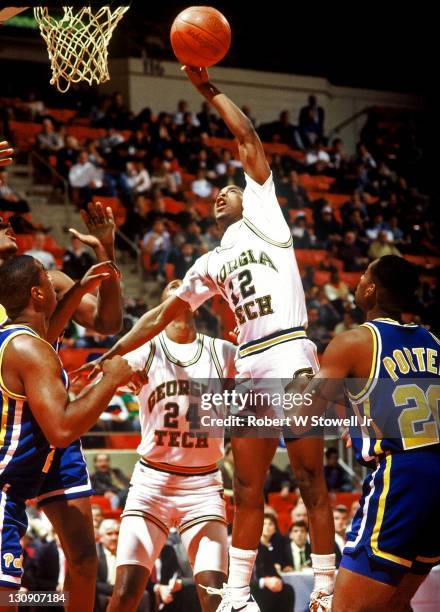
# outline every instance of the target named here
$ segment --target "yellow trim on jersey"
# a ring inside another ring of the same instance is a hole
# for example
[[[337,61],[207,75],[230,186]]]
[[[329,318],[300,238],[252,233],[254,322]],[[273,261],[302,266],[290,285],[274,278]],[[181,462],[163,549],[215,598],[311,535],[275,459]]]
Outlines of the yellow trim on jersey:
[[[38,337],[35,332],[28,331],[24,330],[20,330],[9,335],[2,344],[0,351],[0,387],[5,394],[13,399],[26,400],[26,396],[14,393],[7,388],[4,382],[2,374],[2,363],[5,350],[11,340],[16,337],[20,335],[28,335]],[[11,325],[6,328],[13,327],[24,327],[22,326],[13,326]]]
[[[3,446],[7,428],[7,424],[9,413],[9,398],[4,395],[3,397],[3,401],[1,419],[0,442],[0,447]]]
[[[268,237],[255,226],[250,220],[245,217],[242,218],[244,222],[252,232],[256,234],[260,238],[271,245],[283,248],[288,248],[292,247],[293,243],[292,235],[289,240],[284,242],[280,242],[273,240]]]
[[[412,561],[406,559],[384,551],[381,551],[378,546],[378,540],[384,516],[387,496],[389,491],[390,483],[390,476],[392,461],[392,454],[388,454],[385,459],[386,463],[383,476],[383,489],[380,496],[378,504],[378,509],[375,523],[371,537],[370,543],[373,554],[380,557],[407,567],[412,567]]]
[[[378,346],[377,333],[374,327],[368,324],[369,323],[365,323],[361,326],[363,326],[370,330],[373,340],[373,354],[370,372],[369,376],[364,386],[357,394],[352,394],[348,389],[347,391],[350,399],[355,401],[360,399],[369,391],[374,380],[374,375],[376,371],[377,366],[378,354]]]
[[[194,357],[189,360],[185,362],[182,362],[173,356],[166,345],[165,334],[162,332],[159,336],[159,340],[165,355],[169,361],[180,367],[188,367],[195,364],[200,358],[202,354],[204,346],[204,335],[197,332],[197,340],[198,346]]]
[[[371,415],[371,407],[369,398],[366,398],[363,403],[363,409],[364,413],[367,418],[371,419],[371,426],[374,430],[376,438],[377,438],[374,445],[374,454],[381,454],[383,451],[381,447],[381,443],[383,436],[383,434],[378,426],[375,422]]]
[[[239,349],[238,353],[240,358],[248,356],[263,349],[271,348],[271,347],[281,343],[299,338],[307,338],[306,330],[298,330],[300,331],[291,332],[277,336],[274,338],[254,344],[253,345],[243,349]]]
[[[2,325],[7,321],[8,317],[7,313],[2,304],[0,304],[0,325]]]

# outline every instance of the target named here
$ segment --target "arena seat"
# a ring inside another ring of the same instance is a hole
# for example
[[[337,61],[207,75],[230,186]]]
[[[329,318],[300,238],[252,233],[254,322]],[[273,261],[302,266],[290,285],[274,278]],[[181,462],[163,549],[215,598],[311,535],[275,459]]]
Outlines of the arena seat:
[[[309,265],[314,266],[319,266],[320,262],[327,259],[329,255],[327,251],[323,250],[303,249],[296,249],[295,252],[296,258],[299,266],[302,267]]]
[[[46,113],[56,121],[62,124],[66,124],[70,122],[74,118],[77,113],[77,110],[67,109],[62,109],[48,108]]]
[[[32,249],[34,239],[32,234],[17,234],[15,235],[19,254],[23,254],[26,251]]]
[[[168,282],[170,282],[175,279],[175,265],[172,263],[170,263],[169,262],[165,264],[165,273],[167,281]]]
[[[324,193],[315,191],[311,191],[307,193],[310,200],[314,201],[317,200],[324,200],[333,207],[336,208],[340,207],[349,200],[349,196],[345,194],[341,194],[331,193],[328,192]]]
[[[323,287],[326,283],[330,282],[330,272],[326,271],[316,270],[314,274],[314,283],[319,287]]]
[[[306,219],[306,221],[308,225],[313,227],[314,223],[313,213],[311,209],[309,208],[305,208],[301,209],[289,209],[289,219],[290,223],[294,223],[297,217],[300,213],[304,215]]]
[[[29,122],[10,121],[9,127],[13,135],[13,144],[22,151],[28,151],[33,144],[35,144],[37,134],[41,133],[41,124]]]
[[[81,145],[88,140],[95,140],[105,135],[105,128],[98,128],[86,127],[75,125],[71,125],[66,128],[66,133],[75,137]]]
[[[176,214],[184,210],[186,205],[182,202],[178,201],[171,197],[163,197],[163,201],[164,201],[166,207],[166,211],[171,213]]]
[[[108,447],[112,449],[136,449],[140,443],[141,439],[140,434],[134,433],[135,434],[124,433],[118,434],[114,433],[107,435]]]
[[[334,499],[335,502],[334,505],[342,505],[346,506],[349,510],[354,501],[358,501],[360,497],[360,493],[352,492],[336,492]]]
[[[339,274],[340,280],[345,282],[349,287],[352,291],[356,288],[362,275],[362,271],[356,272],[348,272],[340,271]]]
[[[279,492],[268,493],[268,503],[277,513],[284,512],[290,512],[295,505],[297,501],[297,495],[294,493],[290,493],[285,497],[281,496]]]
[[[335,182],[335,179],[331,177],[323,175],[318,175],[300,174],[298,177],[298,181],[301,186],[307,191],[316,191],[314,192],[328,191],[333,183]]]
[[[105,497],[105,496],[98,495],[95,495],[91,496],[90,501],[92,505],[99,505],[104,513],[113,511],[112,510],[110,500]]]

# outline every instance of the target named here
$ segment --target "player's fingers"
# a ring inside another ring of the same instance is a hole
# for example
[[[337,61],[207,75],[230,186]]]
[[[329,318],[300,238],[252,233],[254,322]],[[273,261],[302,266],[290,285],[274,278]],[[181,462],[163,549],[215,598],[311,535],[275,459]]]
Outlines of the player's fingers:
[[[102,204],[100,202],[96,202],[96,216],[99,221],[101,224],[105,222],[105,218],[104,211]]]
[[[93,219],[92,218],[86,210],[82,209],[80,209],[80,215],[83,221],[87,227],[94,225]]]
[[[114,222],[114,217],[112,208],[109,205],[105,210],[107,220],[113,222]]]

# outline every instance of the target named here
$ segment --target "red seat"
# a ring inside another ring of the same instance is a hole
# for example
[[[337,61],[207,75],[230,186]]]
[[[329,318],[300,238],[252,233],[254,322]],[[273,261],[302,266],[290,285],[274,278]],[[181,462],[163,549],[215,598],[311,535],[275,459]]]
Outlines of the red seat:
[[[327,283],[330,282],[330,272],[325,271],[317,270],[314,275],[314,280],[315,284],[319,287],[321,287]]]
[[[324,250],[300,249],[295,251],[296,258],[299,266],[305,266],[309,265],[314,266],[319,266],[320,262],[328,258],[328,252]]]
[[[349,196],[342,194],[328,193],[330,192],[323,193],[321,192],[311,191],[307,193],[309,199],[313,201],[323,199],[327,201],[333,208],[341,207],[344,203],[348,201]]]
[[[268,503],[277,513],[282,512],[290,512],[295,505],[297,500],[297,496],[293,493],[289,493],[286,497],[282,497],[279,492],[268,493]]]
[[[99,505],[104,513],[113,511],[112,510],[111,505],[109,499],[103,496],[97,495],[93,495],[95,496],[91,496],[91,504]]]
[[[315,176],[306,174],[301,174],[298,178],[298,183],[308,191],[313,191],[317,192],[328,191],[335,180],[334,178],[323,175],[319,175]]]
[[[142,437],[138,434],[110,434],[108,437],[109,447],[112,449],[136,449],[140,443]]]
[[[303,209],[289,209],[289,219],[291,223],[295,223],[294,222],[300,213],[301,214],[306,217],[306,221],[309,226],[313,226],[314,224],[313,213],[311,209],[309,208],[305,208]]]
[[[336,492],[335,497],[335,505],[342,505],[346,506],[349,510],[354,501],[358,501],[360,497],[360,493],[350,492]]]
[[[81,145],[88,140],[95,140],[105,135],[105,129],[101,128],[96,128],[86,127],[75,125],[67,126],[66,133],[75,137]]]
[[[170,282],[175,279],[175,265],[172,263],[166,263],[165,266],[165,273],[167,281]]]
[[[96,353],[103,353],[107,349],[101,348],[61,348],[59,352],[60,358],[66,371],[69,372],[77,368],[86,363],[89,354]]]
[[[9,124],[10,129],[13,134],[13,141],[16,147],[23,151],[27,151],[35,143],[37,134],[40,133],[42,128],[41,124],[29,122],[25,122],[11,121]]]
[[[16,238],[18,248],[18,252],[21,254],[28,250],[32,249],[34,241],[33,236],[32,234],[18,234],[15,236]]]
[[[163,200],[165,204],[167,212],[171,213],[176,214],[184,210],[186,205],[182,202],[180,202],[171,197],[164,197]]]
[[[343,271],[339,273],[340,279],[346,283],[352,291],[356,288],[359,282],[362,272],[343,272]]]
[[[58,109],[50,108],[52,109],[47,109],[48,113],[47,114],[54,118],[57,121],[64,124],[69,122],[77,114],[77,110],[67,109]]]
[[[431,255],[415,255],[405,254],[404,258],[415,265],[428,269],[440,266],[440,257]]]

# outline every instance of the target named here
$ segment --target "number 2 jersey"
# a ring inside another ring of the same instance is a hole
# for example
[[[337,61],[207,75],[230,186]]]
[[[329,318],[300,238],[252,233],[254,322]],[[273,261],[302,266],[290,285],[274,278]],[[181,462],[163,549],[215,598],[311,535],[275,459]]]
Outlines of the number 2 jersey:
[[[292,238],[276,197],[272,174],[262,186],[245,174],[246,186],[243,196],[243,216],[241,220],[229,226],[223,236],[220,246],[200,257],[185,275],[182,286],[177,289],[175,294],[190,304],[192,310],[196,310],[202,303],[216,294],[222,295],[234,313],[239,330],[240,358],[251,355],[278,344],[306,336],[307,317],[303,287],[292,246]]]
[[[200,474],[205,470],[211,470],[223,455],[223,437],[211,437],[205,432],[195,432],[201,412],[200,408],[202,394],[220,391],[223,379],[234,378],[235,370],[234,364],[237,348],[229,342],[198,334],[194,342],[183,344],[177,343],[169,339],[164,331],[143,346],[123,356],[134,369],[144,371],[148,376],[148,382],[142,389],[139,396],[141,433],[142,439],[137,451],[149,463],[168,467],[170,471],[185,474],[195,473]]]
[[[3,361],[6,348],[10,341],[18,335],[29,335],[39,337],[31,328],[23,325],[7,325],[0,328],[0,400],[2,408],[0,438],[0,489],[7,487],[8,493],[12,496],[24,499],[33,498],[38,492],[45,474],[49,469],[53,452],[41,429],[33,415],[25,397],[14,393],[5,387]],[[67,374],[62,370],[63,381],[67,388],[68,382]]]
[[[373,356],[370,375],[363,388],[355,393],[350,380],[345,383],[349,407],[358,419],[358,424],[352,427],[350,432],[356,457],[360,462],[366,464],[387,452],[393,453],[418,449],[440,451],[439,437],[440,427],[440,344],[437,338],[423,327],[411,324],[403,325],[392,319],[376,319],[363,324],[371,331],[373,342]],[[364,418],[371,419],[371,423],[364,422]]]

